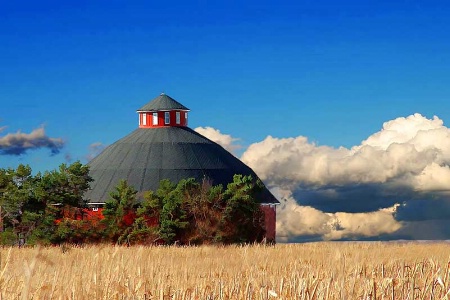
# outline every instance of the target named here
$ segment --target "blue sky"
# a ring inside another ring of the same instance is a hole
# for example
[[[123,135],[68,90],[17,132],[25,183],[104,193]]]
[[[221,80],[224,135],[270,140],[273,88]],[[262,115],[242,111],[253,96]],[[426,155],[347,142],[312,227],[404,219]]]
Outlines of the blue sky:
[[[20,163],[29,163],[34,170],[53,169],[66,160],[85,160],[91,144],[98,142],[108,145],[137,128],[137,109],[164,91],[191,109],[190,127],[211,126],[240,139],[244,146],[263,140],[268,135],[279,137],[305,136],[320,145],[352,147],[381,129],[383,122],[417,113],[430,118],[437,115],[447,124],[450,119],[450,55],[449,23],[450,5],[440,1],[286,1],[282,3],[266,1],[181,2],[123,1],[44,1],[0,1],[0,128],[6,126],[0,134],[0,138],[7,134],[28,133],[44,125],[47,137],[64,139],[64,147],[55,156],[47,149],[30,150],[20,156],[0,154],[0,167],[13,167]]]

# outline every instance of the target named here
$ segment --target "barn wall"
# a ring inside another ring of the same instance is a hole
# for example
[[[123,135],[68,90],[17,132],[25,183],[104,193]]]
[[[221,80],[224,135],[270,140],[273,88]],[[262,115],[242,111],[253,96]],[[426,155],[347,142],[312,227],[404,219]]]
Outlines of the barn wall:
[[[139,115],[139,128],[153,128],[157,127],[176,126],[187,126],[187,121],[185,117],[185,112],[187,111],[177,110],[173,110],[171,111],[170,112],[170,124],[165,124],[165,111],[158,111],[158,125],[153,125],[153,112],[145,112],[146,116],[146,125],[143,125],[143,116],[144,112],[140,112]],[[176,111],[180,112],[180,124],[176,124]]]
[[[104,219],[104,216],[102,212],[103,210],[103,208],[98,208],[97,211],[95,211],[91,208],[87,209],[84,209],[85,217],[88,220],[95,218],[98,219]]]
[[[275,242],[276,230],[276,206],[274,205],[261,205],[261,209],[264,213],[265,218],[265,222],[266,238],[267,242]]]

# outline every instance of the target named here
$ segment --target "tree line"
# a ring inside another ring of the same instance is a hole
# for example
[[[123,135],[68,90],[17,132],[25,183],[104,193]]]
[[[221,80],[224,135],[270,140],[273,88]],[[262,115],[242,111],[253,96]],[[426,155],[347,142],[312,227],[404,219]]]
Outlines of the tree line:
[[[91,209],[84,196],[93,180],[89,173],[89,166],[76,162],[69,165],[61,164],[58,169],[33,175],[29,165],[20,165],[16,168],[0,169],[0,245],[29,244],[52,245],[66,243],[86,244],[91,243],[108,243],[128,245],[139,244],[189,244],[193,245],[218,243],[222,244],[260,242],[264,237],[264,215],[258,204],[257,195],[261,193],[263,186],[259,180],[254,180],[251,176],[235,175],[232,181],[225,187],[221,185],[212,185],[207,178],[199,182],[192,178],[184,179],[177,183],[162,180],[157,191],[147,191],[140,194],[124,180],[120,181],[111,193],[102,210],[98,212]]]

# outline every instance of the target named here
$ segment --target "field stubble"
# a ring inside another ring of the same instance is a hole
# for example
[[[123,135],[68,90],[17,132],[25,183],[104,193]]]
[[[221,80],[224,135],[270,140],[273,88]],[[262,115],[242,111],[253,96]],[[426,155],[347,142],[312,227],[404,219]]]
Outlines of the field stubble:
[[[0,248],[0,299],[446,299],[450,299],[450,243],[405,243],[325,242],[321,243],[291,244],[270,246],[235,246],[217,247],[213,246],[193,247],[121,247],[107,246],[28,248]]]

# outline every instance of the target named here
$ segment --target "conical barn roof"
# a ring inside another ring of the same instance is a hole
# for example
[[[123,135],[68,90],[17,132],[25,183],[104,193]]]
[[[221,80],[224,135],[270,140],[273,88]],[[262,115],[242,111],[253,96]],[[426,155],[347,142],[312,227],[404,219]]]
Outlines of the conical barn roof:
[[[257,176],[251,169],[219,145],[187,127],[164,127],[152,129],[137,129],[108,147],[89,163],[90,173],[94,180],[86,196],[89,202],[106,202],[109,198],[109,194],[121,179],[125,179],[140,192],[151,190],[156,191],[162,179],[168,179],[175,183],[183,179],[192,177],[201,180],[206,177],[210,179],[214,185],[221,184],[225,186],[233,180],[233,176],[237,174]],[[266,188],[258,201],[262,203],[275,204],[279,203]]]

